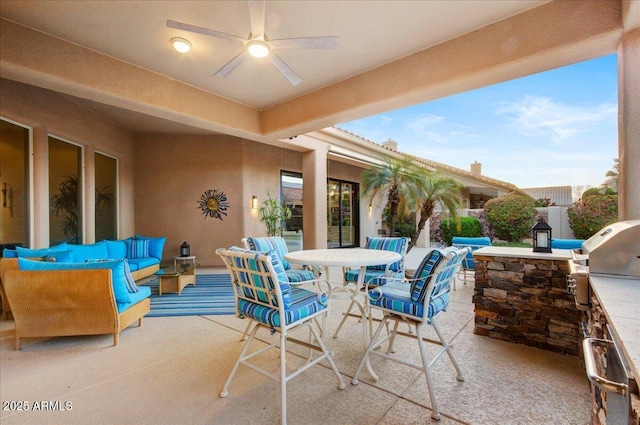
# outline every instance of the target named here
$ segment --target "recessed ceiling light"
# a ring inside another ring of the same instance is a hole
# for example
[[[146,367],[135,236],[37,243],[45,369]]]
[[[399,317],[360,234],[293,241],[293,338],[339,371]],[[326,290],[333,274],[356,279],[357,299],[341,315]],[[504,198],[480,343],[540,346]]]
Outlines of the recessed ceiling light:
[[[270,46],[264,41],[256,39],[248,42],[247,45],[248,52],[253,56],[259,58],[265,57],[269,54],[270,50]]]
[[[171,39],[172,44],[175,49],[176,50],[181,53],[186,53],[190,50],[191,46],[191,43],[187,40],[183,38],[179,38],[177,37]]]

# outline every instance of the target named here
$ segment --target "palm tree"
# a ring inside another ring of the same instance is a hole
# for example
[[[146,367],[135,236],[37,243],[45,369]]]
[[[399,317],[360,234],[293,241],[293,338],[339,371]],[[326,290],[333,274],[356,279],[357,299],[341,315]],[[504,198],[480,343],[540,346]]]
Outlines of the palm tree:
[[[618,158],[614,158],[614,162],[613,169],[608,171],[605,176],[607,179],[602,185],[605,190],[610,189],[617,193],[620,163]]]
[[[396,222],[399,210],[399,206],[402,199],[406,200],[409,204],[413,200],[417,199],[418,189],[424,176],[424,170],[420,167],[416,166],[414,162],[411,158],[403,158],[397,159],[386,156],[382,158],[383,163],[381,166],[372,168],[363,172],[362,179],[363,194],[371,199],[379,193],[387,198],[387,206],[389,210],[389,221],[388,225],[391,236],[394,234]]]
[[[424,228],[426,222],[432,215],[437,204],[441,204],[450,214],[453,218],[457,217],[457,211],[460,206],[460,196],[463,186],[453,178],[434,172],[433,174],[425,176],[420,185],[421,194],[421,198],[418,202],[420,209],[420,214],[417,231],[409,243],[408,250],[411,250],[416,243],[420,234]]]

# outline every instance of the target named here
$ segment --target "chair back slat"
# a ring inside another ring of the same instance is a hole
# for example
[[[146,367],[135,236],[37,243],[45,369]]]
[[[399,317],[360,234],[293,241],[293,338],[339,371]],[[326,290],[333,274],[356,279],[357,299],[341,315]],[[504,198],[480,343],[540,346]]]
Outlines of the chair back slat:
[[[406,255],[408,243],[408,238],[402,237],[367,237],[365,249],[373,249],[391,251],[399,253],[402,257],[400,261],[387,265],[379,265],[366,267],[370,270],[387,270],[395,273],[404,272],[404,260]]]
[[[291,268],[291,264],[285,259],[285,256],[288,252],[288,248],[285,239],[282,237],[275,236],[273,237],[253,237],[243,238],[242,241],[247,249],[249,250],[261,252],[274,251],[279,258],[280,261],[285,270],[289,270]]]
[[[278,310],[284,307],[282,289],[276,272],[272,264],[272,259],[270,255],[266,255],[255,251],[218,249],[216,252],[223,260],[232,277],[237,298],[241,299],[270,308]]]

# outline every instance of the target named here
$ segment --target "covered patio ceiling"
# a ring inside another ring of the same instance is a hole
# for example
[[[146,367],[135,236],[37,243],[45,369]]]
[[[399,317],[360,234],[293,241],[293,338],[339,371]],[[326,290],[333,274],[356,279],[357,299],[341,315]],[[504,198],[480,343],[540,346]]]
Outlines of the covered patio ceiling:
[[[278,55],[302,77],[303,83],[293,87],[269,62],[247,60],[226,78],[212,75],[241,50],[235,42],[166,27],[167,20],[175,20],[246,38],[250,30],[248,4],[240,1],[193,2],[189,1],[4,1],[0,5],[0,74],[3,78],[60,92],[136,132],[223,133],[271,144],[289,137],[382,112],[419,103],[615,52],[623,32],[640,26],[639,2],[587,0],[583,1],[404,1],[400,2],[360,1],[321,2],[317,1],[269,1],[266,5],[266,32],[271,39],[334,35],[340,38],[339,50],[279,50]],[[190,39],[193,49],[186,56],[173,51],[170,42],[172,36]]]

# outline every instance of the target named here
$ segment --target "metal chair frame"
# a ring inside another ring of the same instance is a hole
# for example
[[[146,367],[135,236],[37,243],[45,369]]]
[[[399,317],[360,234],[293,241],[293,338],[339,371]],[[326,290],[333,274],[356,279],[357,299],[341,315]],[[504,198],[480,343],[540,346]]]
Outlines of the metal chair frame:
[[[445,256],[446,260],[436,267],[431,276],[430,281],[427,287],[423,307],[423,317],[416,316],[370,304],[369,310],[382,310],[383,316],[352,379],[352,385],[358,385],[360,372],[368,362],[371,355],[377,356],[423,371],[426,379],[427,387],[432,407],[432,413],[431,417],[435,420],[440,420],[440,416],[433,387],[433,383],[430,369],[441,356],[446,353],[456,371],[456,380],[464,381],[461,370],[455,358],[452,350],[453,346],[447,342],[436,320],[437,314],[430,318],[426,317],[430,303],[450,292],[451,285],[461,265],[463,259],[469,251],[469,248],[463,248]],[[392,355],[394,342],[398,335],[418,340],[422,363],[416,364]],[[373,291],[383,292],[394,288],[406,288],[400,285],[409,285],[413,281],[419,279],[389,279],[385,285],[376,287]],[[442,347],[431,360],[428,356],[425,343],[432,343]],[[424,333],[426,326],[432,326],[438,336],[438,340],[426,338]],[[415,325],[415,333],[398,331],[400,323],[405,323],[409,326]],[[434,295],[433,291],[436,286],[445,285],[438,294]],[[388,341],[388,347],[386,352],[378,349]],[[387,329],[387,334],[381,338],[382,329]],[[389,331],[390,322],[394,323],[393,329]],[[372,373],[373,380],[377,381],[378,377]],[[447,276],[444,280],[439,280],[439,276]],[[370,311],[369,320],[373,321],[372,315]],[[368,288],[367,295],[371,295]]]
[[[238,301],[242,299],[261,307],[265,307],[277,311],[282,322],[278,326],[253,319],[254,325],[244,346],[220,394],[220,398],[226,398],[228,394],[228,389],[241,364],[280,383],[281,387],[281,424],[286,425],[286,395],[287,382],[314,365],[325,359],[338,379],[338,389],[344,389],[345,385],[338,369],[330,353],[322,340],[316,319],[326,313],[327,308],[322,309],[303,318],[289,323],[283,323],[286,319],[286,310],[283,303],[282,292],[278,283],[278,277],[273,267],[270,256],[256,252],[248,253],[221,249],[215,251],[221,257],[230,273],[234,286],[236,297],[236,311],[238,315]],[[287,342],[293,343],[304,347],[310,350],[309,356],[304,364],[288,374],[286,366]],[[253,358],[273,348],[278,348],[280,352],[280,373],[277,375],[249,361]],[[255,338],[257,331],[262,328],[268,329],[272,334],[279,333],[280,337],[265,347],[249,353],[249,348]],[[303,326],[308,327],[310,334],[308,342],[288,336],[290,332]],[[253,284],[256,280],[264,282],[269,280],[275,284],[263,287]],[[255,294],[254,298],[247,296],[242,288],[247,288]],[[263,293],[268,302],[258,300],[258,293]],[[319,353],[318,357],[313,357],[313,352]]]

